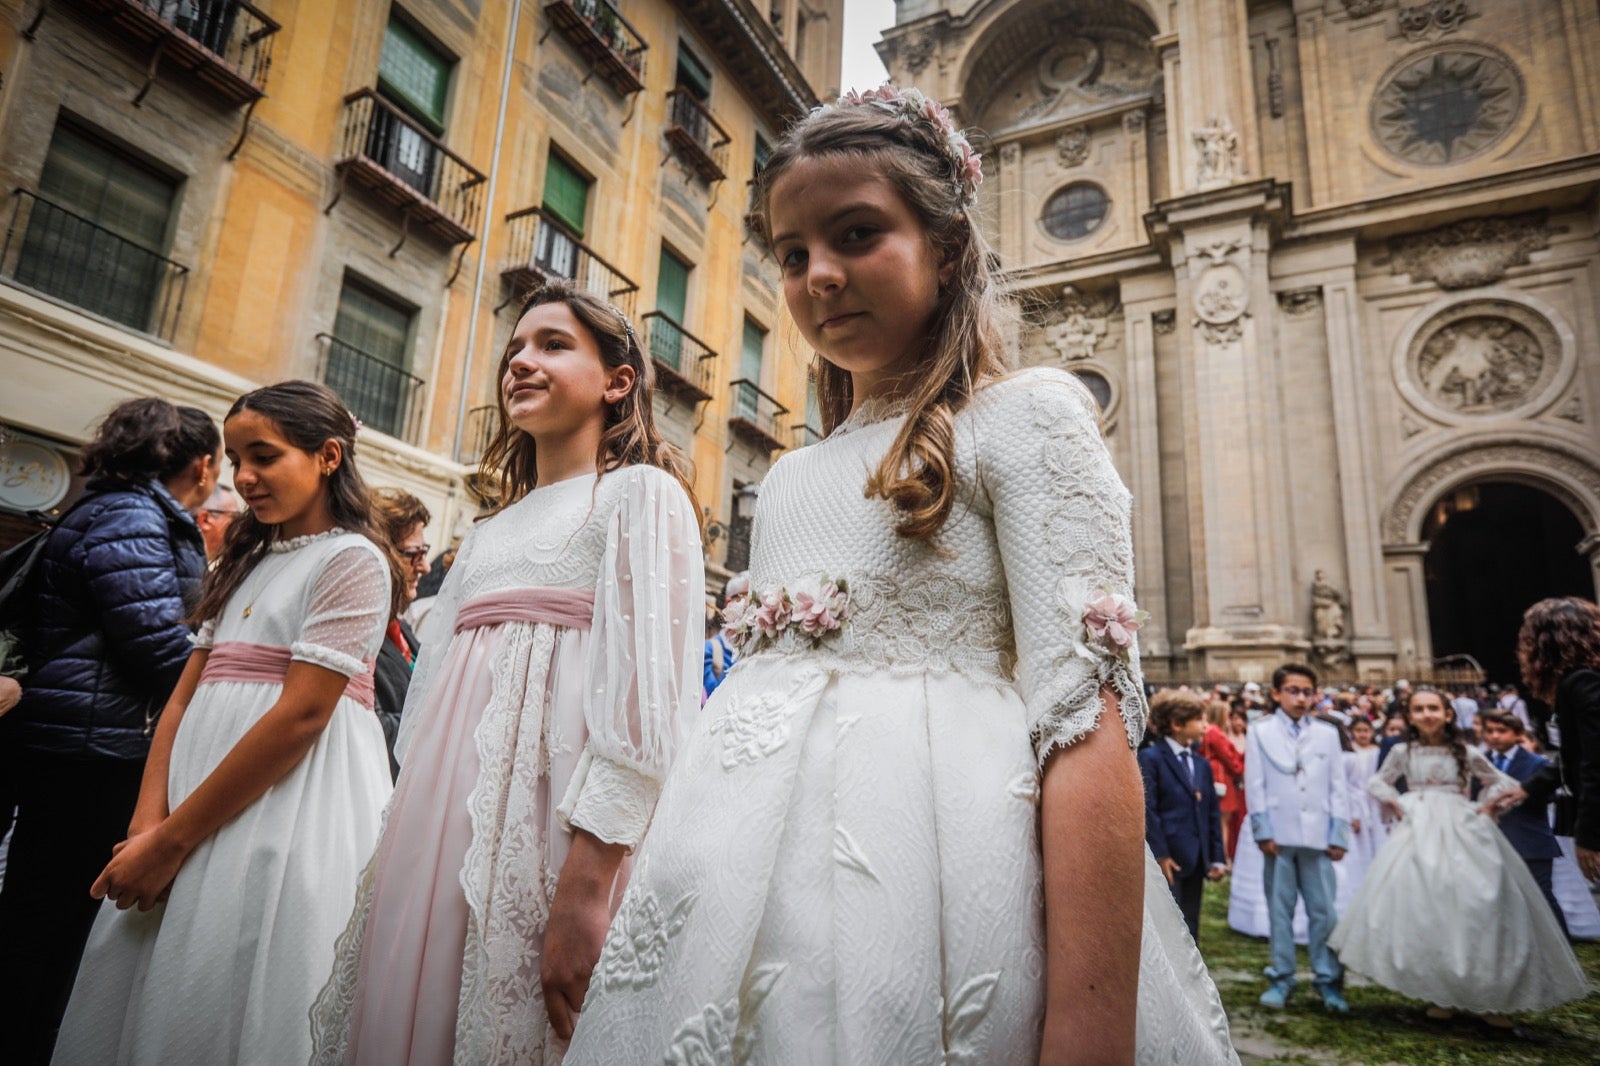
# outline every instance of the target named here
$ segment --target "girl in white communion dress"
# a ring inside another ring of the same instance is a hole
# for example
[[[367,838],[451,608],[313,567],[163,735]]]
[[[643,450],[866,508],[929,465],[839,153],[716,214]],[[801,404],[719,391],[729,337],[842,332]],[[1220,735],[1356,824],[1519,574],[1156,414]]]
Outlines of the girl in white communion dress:
[[[1480,750],[1467,746],[1441,693],[1421,685],[1409,697],[1407,741],[1395,746],[1366,787],[1397,820],[1329,941],[1346,966],[1398,992],[1434,1005],[1429,1014],[1446,1018],[1453,1009],[1487,1014],[1492,1024],[1507,1024],[1505,1012],[1548,1009],[1587,995],[1587,979],[1533,876],[1489,815],[1513,806],[1525,796],[1516,780],[1496,770]],[[1477,808],[1467,799],[1473,779],[1483,786]],[[1402,776],[1408,788],[1403,796],[1394,785]]]
[[[1236,1062],[1220,1000],[1144,841],[1141,784],[1132,748],[1143,734],[1146,709],[1135,640],[1129,499],[1101,440],[1093,398],[1070,374],[1044,370],[1008,377],[989,250],[974,221],[978,160],[938,103],[888,86],[818,110],[793,128],[760,176],[753,223],[777,254],[790,313],[816,351],[827,440],[780,458],[763,483],[751,552],[752,597],[727,620],[742,653],[684,741],[590,987],[567,1062],[587,1064],[686,1062],[906,1064],[1101,1061],[1202,1064]]]

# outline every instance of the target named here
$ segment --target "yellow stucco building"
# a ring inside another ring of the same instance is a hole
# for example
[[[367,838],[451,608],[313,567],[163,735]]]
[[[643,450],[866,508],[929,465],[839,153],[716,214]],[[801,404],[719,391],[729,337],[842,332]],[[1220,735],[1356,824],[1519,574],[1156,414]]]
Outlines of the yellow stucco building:
[[[569,276],[633,314],[659,374],[659,420],[694,462],[696,487],[711,523],[710,562],[739,564],[754,487],[776,453],[807,435],[807,359],[784,321],[775,268],[743,231],[749,180],[788,120],[838,91],[843,0],[521,0],[351,0],[334,4],[269,0],[0,0],[0,178],[8,195],[0,257],[0,519],[5,543],[25,529],[20,514],[71,498],[74,449],[114,401],[151,392],[221,414],[242,390],[294,376],[321,379],[335,388],[363,421],[362,462],[371,482],[411,489],[433,508],[436,546],[457,534],[476,509],[464,487],[494,404],[493,372],[521,291],[546,276]]]

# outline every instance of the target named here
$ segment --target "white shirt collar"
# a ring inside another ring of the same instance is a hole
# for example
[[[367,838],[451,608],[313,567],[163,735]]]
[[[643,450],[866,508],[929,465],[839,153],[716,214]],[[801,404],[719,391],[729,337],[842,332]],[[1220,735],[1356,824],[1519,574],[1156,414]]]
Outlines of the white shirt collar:
[[[1192,754],[1191,750],[1177,741],[1169,735],[1164,738],[1166,742],[1170,747],[1175,755],[1180,755],[1187,752]]]

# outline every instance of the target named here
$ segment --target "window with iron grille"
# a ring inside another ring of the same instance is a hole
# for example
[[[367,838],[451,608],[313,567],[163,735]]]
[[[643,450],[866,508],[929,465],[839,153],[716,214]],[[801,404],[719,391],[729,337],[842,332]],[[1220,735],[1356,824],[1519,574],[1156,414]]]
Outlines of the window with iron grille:
[[[14,277],[22,284],[139,330],[150,330],[170,263],[164,256],[178,182],[94,135],[66,123],[56,126],[39,181],[38,196],[31,204]]]
[[[419,381],[409,371],[416,310],[357,278],[347,275],[341,292],[323,379],[364,423],[391,435],[402,435]]]
[[[750,319],[745,318],[743,328],[739,377],[757,388],[761,386],[767,331]],[[757,417],[759,401],[755,388],[747,387],[738,390],[735,402],[736,409],[735,414],[754,421]]]

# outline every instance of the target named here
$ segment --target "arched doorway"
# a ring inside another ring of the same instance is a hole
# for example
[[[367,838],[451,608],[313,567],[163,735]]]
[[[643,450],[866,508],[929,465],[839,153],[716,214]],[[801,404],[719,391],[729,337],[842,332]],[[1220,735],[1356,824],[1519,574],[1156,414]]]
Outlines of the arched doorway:
[[[1593,599],[1596,592],[1591,566],[1576,548],[1585,535],[1580,519],[1555,496],[1522,482],[1485,481],[1459,486],[1438,499],[1423,522],[1421,539],[1429,545],[1424,566],[1433,655],[1470,654],[1484,667],[1491,682],[1506,683],[1516,681],[1515,640],[1523,610],[1546,596],[1575,595]]]

